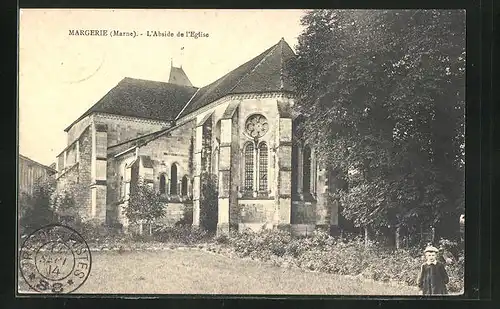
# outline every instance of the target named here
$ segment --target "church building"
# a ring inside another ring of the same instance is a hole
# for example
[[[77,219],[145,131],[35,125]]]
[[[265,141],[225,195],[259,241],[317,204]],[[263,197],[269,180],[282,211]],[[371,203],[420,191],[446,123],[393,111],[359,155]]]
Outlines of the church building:
[[[294,133],[295,124],[302,116],[293,112],[294,92],[287,70],[287,61],[296,55],[282,38],[278,43],[210,84],[200,88],[193,86],[182,67],[171,67],[168,82],[143,80],[126,77],[122,80],[94,105],[65,129],[67,133],[67,147],[57,156],[57,184],[59,189],[72,188],[77,206],[76,211],[83,220],[93,220],[126,228],[130,225],[124,213],[131,191],[137,181],[142,181],[158,191],[165,201],[167,215],[159,220],[166,224],[174,224],[185,218],[192,218],[192,226],[201,226],[203,206],[200,202],[202,176],[206,173],[216,175],[218,191],[217,234],[244,229],[281,228],[290,230],[295,234],[308,234],[318,228],[333,229],[338,225],[338,205],[328,199],[328,174],[324,165],[317,158],[314,147],[303,143]]]

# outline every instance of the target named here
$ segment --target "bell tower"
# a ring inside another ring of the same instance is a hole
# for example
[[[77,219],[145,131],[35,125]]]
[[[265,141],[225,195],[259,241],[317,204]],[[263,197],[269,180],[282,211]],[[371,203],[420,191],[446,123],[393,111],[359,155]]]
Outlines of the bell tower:
[[[174,67],[173,65],[173,61],[171,58],[171,64],[170,73],[168,81],[170,83],[183,86],[193,87],[193,86],[186,74],[182,68],[182,64],[180,67]]]

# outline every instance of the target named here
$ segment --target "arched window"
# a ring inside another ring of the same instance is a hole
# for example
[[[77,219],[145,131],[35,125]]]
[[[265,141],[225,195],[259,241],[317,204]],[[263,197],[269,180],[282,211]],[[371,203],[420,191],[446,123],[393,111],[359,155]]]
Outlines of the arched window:
[[[160,181],[159,188],[160,194],[165,194],[166,192],[166,179],[165,174],[161,174],[160,177]]]
[[[181,183],[181,195],[183,196],[187,196],[188,188],[188,178],[185,174],[185,176],[183,176]]]
[[[245,148],[244,152],[245,164],[245,168],[244,187],[245,191],[253,191],[254,165],[254,147],[252,143],[248,143]]]
[[[267,191],[268,185],[268,149],[266,143],[261,143],[259,146],[259,191]]]
[[[305,146],[303,152],[303,192],[306,193],[310,193],[311,191],[311,149],[309,146]]]
[[[170,195],[176,195],[177,193],[177,178],[178,180],[177,173],[177,166],[174,162],[171,167],[170,187]]]

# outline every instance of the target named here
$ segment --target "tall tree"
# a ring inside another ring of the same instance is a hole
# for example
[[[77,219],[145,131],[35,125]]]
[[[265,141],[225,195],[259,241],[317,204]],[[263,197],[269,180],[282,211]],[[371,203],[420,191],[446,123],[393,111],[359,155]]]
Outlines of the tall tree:
[[[463,11],[427,10],[315,10],[307,13],[302,20],[305,29],[299,38],[297,57],[290,65],[298,96],[296,108],[307,117],[299,129],[304,137],[315,144],[319,157],[333,166],[350,173],[348,180],[349,190],[341,194],[343,214],[359,226],[410,226],[420,222],[432,225],[439,223],[444,217],[457,215],[463,207],[463,169],[465,65],[465,15]]]

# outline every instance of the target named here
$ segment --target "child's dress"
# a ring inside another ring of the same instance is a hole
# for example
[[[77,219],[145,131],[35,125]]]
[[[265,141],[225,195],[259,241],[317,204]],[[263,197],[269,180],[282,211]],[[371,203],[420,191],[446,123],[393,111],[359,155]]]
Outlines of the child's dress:
[[[448,275],[443,264],[439,262],[431,263],[432,264],[425,263],[422,265],[420,274],[418,280],[418,286],[422,291],[424,295],[440,295],[447,294],[447,290],[446,285],[449,281]]]

